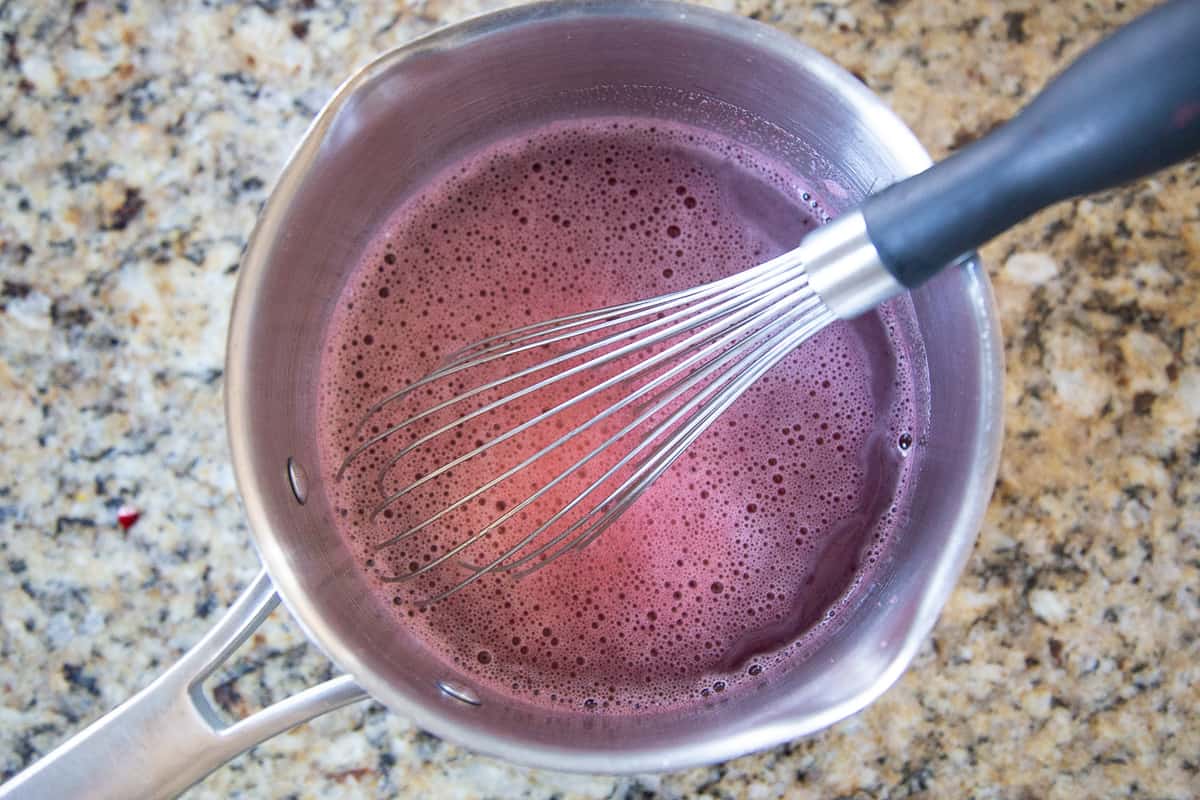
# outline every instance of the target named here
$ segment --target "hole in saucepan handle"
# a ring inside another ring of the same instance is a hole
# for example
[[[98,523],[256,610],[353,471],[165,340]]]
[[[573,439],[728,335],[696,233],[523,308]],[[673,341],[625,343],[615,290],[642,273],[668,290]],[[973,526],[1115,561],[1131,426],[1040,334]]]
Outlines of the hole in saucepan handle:
[[[445,696],[465,704],[476,707],[481,706],[482,702],[471,689],[462,685],[451,681],[440,680],[435,683],[439,689]]]

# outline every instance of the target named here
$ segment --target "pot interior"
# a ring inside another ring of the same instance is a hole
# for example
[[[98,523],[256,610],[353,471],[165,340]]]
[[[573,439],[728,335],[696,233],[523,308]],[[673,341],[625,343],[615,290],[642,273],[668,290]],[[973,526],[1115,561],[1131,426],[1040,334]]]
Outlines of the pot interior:
[[[755,24],[711,12],[657,2],[537,6],[503,12],[441,32],[381,58],[350,81],[311,128],[266,206],[244,262],[231,333],[229,361],[229,421],[236,467],[258,547],[286,603],[321,647],[380,701],[429,730],[481,751],[540,766],[611,772],[671,768],[723,759],[816,730],[862,707],[894,680],[931,627],[972,544],[994,477],[999,427],[999,353],[987,282],[976,265],[948,271],[912,296],[927,358],[931,389],[924,461],[906,529],[881,585],[822,651],[747,692],[688,712],[616,716],[530,708],[480,687],[427,653],[368,598],[372,596],[337,536],[316,467],[315,379],[324,327],[342,285],[370,236],[400,202],[442,166],[500,136],[553,119],[616,114],[650,115],[697,125],[737,139],[784,162],[813,183],[832,214],[929,162],[911,134],[852,77],[792,40]],[[287,480],[289,458],[307,472],[307,501],[299,504]],[[444,685],[463,689],[476,703],[453,698]]]

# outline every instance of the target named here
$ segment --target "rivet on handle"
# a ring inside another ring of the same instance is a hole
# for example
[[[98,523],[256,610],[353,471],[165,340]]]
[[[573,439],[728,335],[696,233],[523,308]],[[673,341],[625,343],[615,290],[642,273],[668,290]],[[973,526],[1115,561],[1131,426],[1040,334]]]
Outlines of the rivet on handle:
[[[307,499],[308,485],[306,472],[293,457],[289,457],[287,461],[287,473],[290,486],[294,496],[300,505],[304,505]]]
[[[443,680],[436,681],[436,684],[439,689],[445,696],[466,704],[476,707],[481,706],[482,702],[472,690],[459,684]]]

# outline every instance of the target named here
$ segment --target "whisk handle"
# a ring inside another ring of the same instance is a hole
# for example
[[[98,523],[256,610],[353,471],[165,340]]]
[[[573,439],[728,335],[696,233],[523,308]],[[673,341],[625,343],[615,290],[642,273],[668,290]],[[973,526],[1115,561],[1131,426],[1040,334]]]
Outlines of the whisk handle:
[[[884,265],[901,284],[910,288],[921,284],[963,254],[973,250],[1044,207],[1072,197],[1108,189],[1174,164],[1200,151],[1200,0],[1171,0],[1140,17],[1086,52],[1048,85],[1017,117],[926,171],[891,186],[864,201],[861,208],[869,237]]]

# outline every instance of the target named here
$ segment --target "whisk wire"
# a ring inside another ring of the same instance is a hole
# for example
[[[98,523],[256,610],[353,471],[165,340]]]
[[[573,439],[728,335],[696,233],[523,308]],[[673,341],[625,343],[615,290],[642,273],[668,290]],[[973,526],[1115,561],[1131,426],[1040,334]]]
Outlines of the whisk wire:
[[[605,526],[630,503],[622,501],[616,509],[609,506],[633,481],[633,476],[616,489],[606,498],[553,538],[508,566],[503,563],[541,535],[636,457],[641,451],[682,417],[708,398],[721,384],[713,384],[693,398],[667,420],[661,423],[629,452],[590,485],[521,540],[486,565],[464,565],[473,570],[473,574],[423,602],[433,604],[463,589],[491,572],[515,571],[588,524],[598,514],[603,514],[599,522],[585,529],[583,536],[589,536],[597,525]],[[582,463],[607,448],[661,409],[655,408],[632,422],[587,456],[560,474],[559,479],[565,479]],[[470,538],[439,558],[443,562],[481,538],[518,510],[514,510],[495,520]],[[527,570],[514,572],[519,576],[528,574],[545,565],[552,557]],[[420,570],[388,580],[406,580],[420,574]],[[726,353],[726,358],[737,356],[750,344],[744,342],[737,352]],[[575,544],[571,541],[562,551],[568,550]],[[533,502],[535,498],[527,498],[523,505]],[[671,398],[662,402],[669,405]],[[682,393],[686,389],[680,388],[677,392]]]
[[[523,577],[594,541],[760,376],[833,318],[809,284],[803,264],[791,253],[734,276],[654,298],[561,317],[510,330],[451,352],[436,371],[372,404],[358,427],[360,434],[377,414],[394,402],[432,392],[433,384],[464,378],[454,396],[421,409],[371,435],[345,457],[339,476],[362,454],[396,434],[488,392],[501,389],[501,395],[417,435],[383,460],[375,482],[383,497],[372,513],[373,521],[406,496],[572,408],[628,384],[630,390],[514,464],[372,547],[377,553],[400,544],[495,490],[620,412],[633,418],[545,481],[540,481],[514,505],[500,504],[500,513],[430,559],[382,580],[399,583],[423,576],[451,561],[469,570],[469,575],[421,602],[435,604],[494,572]],[[488,438],[388,494],[385,479],[400,462],[445,434],[462,431],[498,410],[558,385],[568,388],[569,397]],[[527,513],[570,479],[619,446],[624,451],[580,492],[554,504],[515,540],[479,564],[461,558],[466,551]],[[564,350],[489,380],[486,371],[502,368],[502,361],[566,343]],[[568,380],[594,381],[576,391]],[[603,367],[617,364],[617,374],[604,376]],[[476,370],[484,370],[484,381],[470,381]],[[597,501],[600,492],[616,480],[618,484]],[[629,357],[637,360],[626,367],[619,363]],[[529,385],[510,385],[530,377]]]
[[[773,334],[742,358],[727,380],[711,384],[643,438],[642,442],[552,517],[519,542],[485,565],[465,564],[474,574],[422,602],[432,605],[458,592],[492,572],[512,572],[518,579],[540,570],[571,550],[581,550],[597,538],[667,470],[697,438],[756,380],[801,343],[821,329],[831,318],[822,307],[814,313],[811,308],[804,311],[798,323],[794,322],[781,334]],[[561,532],[511,563],[502,563],[525,547],[628,463],[643,449],[697,408],[701,411],[651,452],[613,492]],[[529,568],[521,569],[583,528],[583,532]],[[622,435],[646,420],[640,419],[623,430]],[[597,449],[610,446],[611,440]]]
[[[803,273],[803,266],[786,254],[762,265],[752,279],[743,283],[763,282],[756,292],[748,292],[739,284],[733,284],[693,305],[686,305],[673,313],[572,350],[469,390],[371,436],[346,456],[336,476],[340,478],[350,464],[360,455],[404,428],[464,400],[503,385],[609,346],[624,339],[633,339],[628,349],[641,349],[677,335],[681,331],[734,310],[756,297],[758,292],[770,289]],[[592,328],[558,333],[548,338],[504,348],[470,360],[458,360],[385,397],[369,407],[356,432],[360,433],[374,416],[388,405],[410,395],[419,389],[457,373],[541,347],[658,312],[644,310],[630,318],[623,318],[620,323],[606,322]],[[582,365],[558,376],[558,380],[569,378],[583,369],[600,366],[626,354],[615,350],[602,362]],[[610,317],[625,305],[587,315]],[[664,326],[671,326],[640,342],[637,338]],[[702,309],[709,312],[699,318],[690,317]],[[717,281],[699,288],[705,289],[725,282]],[[653,300],[625,306],[653,304]],[[551,325],[557,321],[551,320],[544,324]],[[687,295],[687,290],[675,294]]]
[[[573,549],[582,549],[602,533],[609,523],[644,492],[662,472],[669,468],[704,431],[752,384],[780,360],[832,320],[831,315],[810,320],[770,350],[756,357],[762,360],[750,370],[741,374],[714,399],[710,407],[705,407],[704,414],[671,439],[670,445],[664,447],[660,455],[656,450],[655,463],[647,465],[645,474],[637,485],[627,493],[620,510],[614,511],[607,521],[572,545]],[[552,556],[538,568],[553,560]]]
[[[740,331],[732,331],[700,349],[687,358],[590,419],[586,423],[571,430],[537,452],[409,529],[378,544],[375,549],[380,550],[403,541],[454,511],[481,496],[491,489],[525,469],[544,456],[618,412],[686,370],[690,369],[735,339]],[[428,475],[390,496],[373,513],[373,517],[419,486],[438,476]],[[559,483],[572,471],[584,465],[612,441],[609,441],[542,488],[532,499],[536,499]],[[697,381],[710,374],[713,368],[709,366],[704,373],[692,378],[670,395],[669,403]],[[484,533],[500,525],[528,504],[524,501],[486,528]],[[497,437],[459,458],[464,461],[495,444],[502,437]],[[555,411],[552,409],[523,425],[530,426],[548,417]],[[503,435],[510,438],[521,432],[514,429]],[[423,568],[411,574],[414,577],[429,570]],[[440,564],[443,560],[435,560],[429,566]],[[613,386],[620,381],[612,378]],[[446,467],[458,465],[453,462]]]
[[[422,476],[406,487],[388,496],[372,513],[376,516],[410,492],[441,476],[450,470],[541,423],[553,416],[673,359],[679,354],[702,345],[708,340],[753,318],[758,312],[769,311],[772,303],[794,292],[795,288],[785,285],[771,290],[754,302],[704,329],[670,345],[664,350],[562,402],[550,409],[514,427]],[[412,441],[386,460],[379,472],[377,485],[382,489],[387,473],[406,456],[441,435],[520,399],[581,373],[592,371],[646,347],[666,341],[695,325],[683,329],[681,323],[669,330],[622,346],[502,397],[460,417]],[[438,405],[438,410],[443,410],[478,394],[477,390],[470,390]],[[429,412],[423,412],[394,427],[393,433],[426,416]],[[507,382],[512,377],[485,384],[493,388]],[[702,323],[709,320],[710,313],[701,314]],[[589,349],[590,345],[577,349],[581,351]],[[792,282],[805,281],[801,276]]]
[[[798,345],[816,332],[828,321],[817,315],[771,346],[770,340],[741,361],[747,366],[739,372],[734,372],[722,390],[691,403],[690,411],[703,404],[702,410],[640,463],[633,474],[589,513],[597,513],[606,509],[604,516],[576,539],[532,568],[515,574],[522,576],[542,568],[570,549],[581,549],[596,538],[630,505],[715,421],[717,417],[743,393],[746,388]],[[509,565],[507,569],[515,569],[550,548],[542,546]],[[664,425],[660,435],[670,425]],[[551,547],[555,541],[545,543]]]
[[[496,343],[503,342],[512,343],[528,332],[549,328],[566,328],[574,324],[584,324],[597,319],[610,319],[615,317],[627,322],[635,314],[654,313],[662,308],[688,302],[735,287],[744,286],[780,270],[797,266],[794,254],[786,253],[745,271],[697,286],[675,291],[647,299],[556,317],[512,329],[478,340],[447,355],[447,363],[457,362],[463,355],[478,349],[486,349]]]
[[[485,530],[507,521],[509,516],[534,502],[562,481],[681,397],[756,344],[756,339],[745,339],[729,349],[718,358],[691,373],[686,380],[645,405],[637,417],[520,503],[512,512],[494,521]],[[523,539],[490,564],[483,567],[469,566],[487,571],[507,571],[522,562],[512,565],[502,565],[505,561],[551,527],[618,471],[642,449],[672,426],[678,415],[662,423],[649,433],[645,434],[642,441],[626,456]],[[513,474],[599,420],[599,415],[545,448],[525,463],[512,470]],[[711,384],[709,388],[699,394],[683,407],[683,412],[703,401],[718,384]],[[624,404],[656,387],[648,384],[624,400]],[[660,384],[674,375],[665,374],[654,380]],[[615,405],[602,413],[606,417],[620,406]],[[789,322],[786,318],[771,324],[777,326]]]

